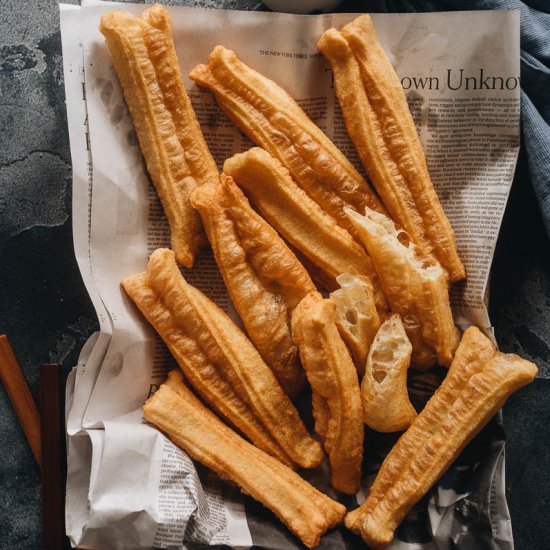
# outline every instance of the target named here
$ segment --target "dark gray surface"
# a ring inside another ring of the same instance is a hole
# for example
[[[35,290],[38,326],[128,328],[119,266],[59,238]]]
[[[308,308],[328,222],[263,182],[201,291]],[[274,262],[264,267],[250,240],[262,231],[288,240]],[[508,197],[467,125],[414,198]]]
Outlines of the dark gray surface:
[[[97,324],[77,269],[72,246],[70,211],[70,159],[65,110],[57,2],[53,0],[28,1],[0,0],[0,332],[8,335],[35,396],[38,388],[38,365],[43,362],[61,362],[65,375],[75,363],[80,349]],[[492,286],[492,319],[503,351],[514,351],[536,362],[544,376],[550,377],[550,249],[526,174],[524,163],[520,163],[497,249]],[[547,548],[546,523],[550,513],[550,489],[547,482],[550,463],[550,380],[538,379],[534,384],[513,396],[503,412],[507,438],[507,474],[508,496],[517,548],[528,550]],[[0,388],[0,549],[41,549],[40,490],[39,474],[4,391]],[[259,2],[244,0],[223,1],[200,0],[164,3],[248,9],[259,7]],[[357,11],[368,3],[348,3],[346,11]]]

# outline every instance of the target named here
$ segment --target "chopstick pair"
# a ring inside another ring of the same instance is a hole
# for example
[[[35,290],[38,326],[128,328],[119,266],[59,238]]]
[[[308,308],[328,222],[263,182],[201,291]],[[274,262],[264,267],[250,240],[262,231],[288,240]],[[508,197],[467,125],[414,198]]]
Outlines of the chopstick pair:
[[[62,423],[60,366],[56,364],[44,364],[40,366],[39,388],[41,411],[41,416],[6,335],[0,335],[0,376],[36,461],[42,472],[42,506],[43,528],[43,550],[61,550],[64,544],[64,482],[62,454]]]

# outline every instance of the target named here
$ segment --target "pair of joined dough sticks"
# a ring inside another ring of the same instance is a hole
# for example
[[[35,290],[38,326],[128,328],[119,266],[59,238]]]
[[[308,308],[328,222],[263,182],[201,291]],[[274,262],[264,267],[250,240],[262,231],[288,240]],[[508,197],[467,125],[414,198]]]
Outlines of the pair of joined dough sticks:
[[[173,41],[170,16],[166,9],[159,5],[154,5],[137,17],[125,12],[114,11],[104,15],[101,20],[100,29],[104,35],[129,108],[146,165],[161,202],[170,226],[171,242],[178,263],[191,268],[200,247],[206,242],[199,215],[189,203],[189,195],[198,186],[218,179],[218,170],[206,144],[199,124],[185,89]]]
[[[425,157],[400,81],[378,40],[372,20],[369,15],[362,15],[338,31],[333,28],[323,34],[317,45],[329,62],[333,70],[335,90],[341,106],[348,132],[353,141],[365,169],[390,215],[409,235],[416,244],[435,257],[448,273],[451,283],[465,278],[464,267],[458,255],[453,231],[437,196],[427,169]]]
[[[160,388],[145,404],[143,410],[145,419],[155,425],[195,460],[216,472],[222,478],[232,480],[245,492],[274,512],[283,523],[309,548],[315,548],[326,530],[340,523],[345,513],[345,507],[321,493],[288,467],[247,442],[225,425],[195,397],[185,384],[180,372],[174,371]]]
[[[196,288],[186,282],[176,264],[173,251],[158,248],[151,256],[145,272],[125,278],[122,282],[124,289],[163,339],[189,381],[203,398],[256,445],[289,465],[297,464],[305,468],[317,467],[324,457],[321,447],[308,433],[297,411],[278,383],[274,375],[249,340],[223,311]]]
[[[262,217],[253,210],[244,194],[229,176],[222,174],[219,184],[206,184],[196,189],[191,196],[191,203],[200,213],[219,268],[230,296],[243,322],[249,336],[267,365],[271,368],[285,392],[292,398],[296,397],[304,387],[305,373],[299,362],[298,351],[291,338],[290,323],[291,314],[303,297],[316,289],[308,273],[277,233]]]
[[[497,412],[512,393],[533,380],[537,373],[536,365],[511,354],[504,354],[497,351],[491,341],[476,327],[470,327],[465,331],[448,374],[438,389],[386,457],[365,501],[359,508],[347,514],[345,521],[346,526],[354,532],[361,535],[364,541],[373,548],[383,548],[391,542],[396,528],[411,508],[418,502],[449,467],[463,449]]]

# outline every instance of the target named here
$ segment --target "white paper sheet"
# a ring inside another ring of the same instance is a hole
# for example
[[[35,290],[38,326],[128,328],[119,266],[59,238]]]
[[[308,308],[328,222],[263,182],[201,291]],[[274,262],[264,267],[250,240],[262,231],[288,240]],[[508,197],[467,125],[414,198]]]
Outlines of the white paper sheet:
[[[61,24],[64,30],[62,43],[67,112],[73,173],[72,216],[75,254],[84,283],[87,289],[96,312],[100,326],[100,331],[94,338],[93,348],[82,354],[74,374],[74,399],[68,412],[67,427],[69,433],[75,433],[80,429],[85,408],[89,400],[112,333],[112,325],[110,316],[102,301],[95,284],[90,259],[90,248],[89,244],[91,224],[90,202],[92,191],[92,168],[91,147],[89,142],[88,121],[85,90],[83,47],[81,37],[81,9],[77,6],[66,5],[60,12]]]

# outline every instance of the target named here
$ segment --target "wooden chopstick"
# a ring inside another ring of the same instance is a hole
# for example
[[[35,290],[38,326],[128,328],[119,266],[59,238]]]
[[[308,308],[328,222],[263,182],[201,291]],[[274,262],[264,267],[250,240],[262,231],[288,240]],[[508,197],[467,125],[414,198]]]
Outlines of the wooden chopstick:
[[[63,443],[62,436],[63,432],[62,423],[60,366],[55,364],[43,364],[40,368],[41,439],[42,447],[42,508],[43,530],[43,550],[59,550],[63,548],[64,540],[64,505],[65,485],[64,481],[62,451]]]
[[[37,463],[40,468],[42,463],[41,458],[40,419],[37,407],[24,376],[14,354],[10,344],[6,335],[0,335],[0,376],[25,435]]]
[[[63,441],[60,366],[56,364],[45,364],[40,366],[40,393],[41,415],[39,413],[24,376],[14,354],[6,335],[0,335],[0,376],[35,458],[42,471],[43,550],[61,550],[64,545],[64,482],[62,453]]]

